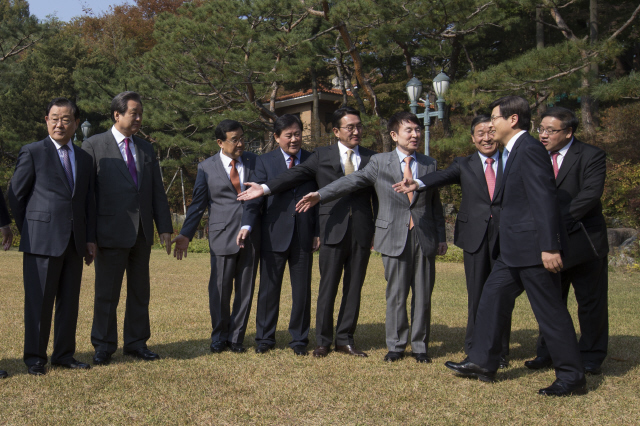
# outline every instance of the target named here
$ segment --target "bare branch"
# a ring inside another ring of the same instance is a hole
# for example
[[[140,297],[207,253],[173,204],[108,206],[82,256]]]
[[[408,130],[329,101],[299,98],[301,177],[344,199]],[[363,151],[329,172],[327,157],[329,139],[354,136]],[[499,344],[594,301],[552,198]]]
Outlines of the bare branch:
[[[640,4],[635,10],[627,22],[610,36],[608,40],[610,40],[610,41],[614,39],[623,31],[628,27],[640,12]]]

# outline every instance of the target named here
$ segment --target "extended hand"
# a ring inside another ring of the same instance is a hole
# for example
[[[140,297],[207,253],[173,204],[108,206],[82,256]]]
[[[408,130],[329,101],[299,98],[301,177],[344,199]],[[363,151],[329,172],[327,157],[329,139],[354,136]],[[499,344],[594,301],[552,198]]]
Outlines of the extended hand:
[[[2,235],[2,242],[3,248],[6,252],[10,248],[13,240],[13,235],[11,230],[9,226],[8,226],[1,229]]]
[[[405,178],[400,182],[396,183],[391,186],[396,192],[401,193],[407,193],[415,191],[419,189],[419,185],[414,179]]]
[[[179,233],[171,242],[172,244],[175,243],[174,250],[174,256],[177,260],[181,260],[184,256],[185,259],[187,256],[187,252],[189,244],[189,239],[185,236]]]
[[[242,248],[246,247],[244,246],[245,240],[249,237],[250,233],[251,232],[247,229],[241,229],[238,234],[236,240],[237,245],[241,248]]]
[[[91,264],[95,258],[97,250],[95,243],[86,243],[86,253],[84,257],[85,261],[86,266],[92,265]]]
[[[159,235],[160,242],[163,247],[166,247],[167,255],[171,255],[171,245],[172,243],[171,238],[171,234],[169,233],[163,233]]]
[[[448,247],[448,246],[446,242],[442,242],[438,244],[437,255],[443,256],[447,253]]]
[[[541,255],[544,267],[549,271],[555,273],[560,272],[563,266],[563,265],[560,253],[557,249],[553,251],[542,251]]]
[[[311,192],[304,196],[296,205],[296,211],[300,213],[301,212],[305,212],[315,205],[320,201],[320,196],[318,192]]]
[[[264,191],[261,185],[256,183],[250,182],[245,182],[244,184],[247,189],[238,194],[237,201],[246,201],[258,198],[264,195]]]

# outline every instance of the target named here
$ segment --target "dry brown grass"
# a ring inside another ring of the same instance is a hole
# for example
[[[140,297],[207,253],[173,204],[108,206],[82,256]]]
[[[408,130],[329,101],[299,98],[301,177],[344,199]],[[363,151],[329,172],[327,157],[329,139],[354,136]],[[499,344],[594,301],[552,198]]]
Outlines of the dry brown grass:
[[[533,356],[537,333],[536,324],[526,298],[519,298],[513,320],[511,368],[499,374],[500,381],[492,385],[454,377],[442,364],[447,360],[460,360],[466,317],[466,299],[462,264],[439,263],[434,298],[430,353],[434,358],[432,365],[417,364],[410,357],[393,364],[384,363],[384,282],[381,258],[373,255],[363,294],[360,323],[356,336],[358,347],[369,352],[367,360],[332,353],[325,359],[295,357],[288,347],[289,292],[284,285],[277,349],[266,355],[254,354],[255,304],[245,343],[250,347],[246,354],[212,354],[208,351],[210,330],[207,289],[209,262],[207,254],[192,254],[180,263],[155,250],[152,254],[151,348],[163,356],[162,361],[147,363],[125,358],[118,350],[111,365],[82,372],[53,369],[44,377],[28,376],[22,360],[23,324],[22,256],[15,250],[0,254],[0,366],[12,375],[0,383],[0,424],[243,424],[393,424],[638,424],[640,418],[639,337],[640,286],[638,274],[612,273],[610,286],[611,326],[610,355],[604,365],[605,376],[588,378],[590,393],[584,397],[554,398],[537,396],[536,391],[554,380],[552,371],[532,372],[523,367],[523,361]],[[92,315],[94,268],[85,269],[78,329],[78,359],[89,362],[93,352],[89,339]],[[317,292],[318,276],[316,268],[313,289]],[[120,308],[120,330],[123,312]]]

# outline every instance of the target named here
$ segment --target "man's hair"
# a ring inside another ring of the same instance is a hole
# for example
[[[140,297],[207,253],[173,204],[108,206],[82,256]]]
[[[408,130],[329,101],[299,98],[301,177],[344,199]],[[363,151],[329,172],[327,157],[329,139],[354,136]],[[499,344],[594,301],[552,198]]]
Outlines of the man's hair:
[[[566,108],[562,107],[550,107],[541,115],[541,119],[544,119],[546,117],[550,117],[555,118],[561,121],[563,129],[571,127],[572,128],[572,132],[574,135],[578,127],[579,122],[574,113],[570,110]]]
[[[285,114],[277,118],[274,124],[274,134],[279,137],[282,131],[294,125],[298,125],[299,129],[302,131],[303,127],[302,123],[299,117],[295,115],[289,114]]]
[[[387,125],[387,129],[389,133],[393,131],[397,133],[400,126],[402,122],[408,122],[416,124],[421,127],[423,127],[416,115],[412,113],[404,111],[401,111],[394,114],[390,117]]]
[[[522,130],[529,131],[531,120],[531,114],[528,102],[520,96],[505,96],[491,103],[489,107],[492,111],[497,106],[499,107],[500,115],[505,119],[513,115],[518,115],[518,121],[516,127]]]
[[[61,107],[68,107],[71,109],[75,119],[78,120],[80,117],[80,110],[74,102],[66,98],[62,97],[57,97],[52,100],[48,105],[46,109],[46,115],[48,116],[52,107],[54,106]]]
[[[218,124],[215,130],[215,134],[216,138],[222,141],[226,141],[227,136],[227,132],[231,132],[240,129],[244,131],[243,127],[239,122],[235,120],[225,119]]]
[[[485,114],[480,114],[482,115],[478,115],[472,120],[471,127],[471,135],[473,135],[475,130],[475,127],[479,124],[489,122],[491,122],[491,119],[489,115]]]
[[[343,107],[336,110],[332,115],[332,128],[340,128],[340,122],[343,117],[347,115],[355,115],[360,117],[360,112],[352,107]]]
[[[127,111],[128,107],[128,101],[132,100],[142,105],[141,97],[138,93],[131,91],[126,91],[120,93],[114,97],[111,103],[111,117],[113,122],[115,122],[115,112],[118,112],[119,114],[123,114]]]

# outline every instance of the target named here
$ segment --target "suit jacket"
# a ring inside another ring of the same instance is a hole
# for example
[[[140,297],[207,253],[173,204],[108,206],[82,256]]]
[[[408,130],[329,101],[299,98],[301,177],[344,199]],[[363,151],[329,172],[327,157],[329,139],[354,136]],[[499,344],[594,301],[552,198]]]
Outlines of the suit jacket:
[[[94,136],[83,142],[82,148],[92,156],[95,170],[95,183],[97,214],[97,243],[99,247],[120,248],[129,248],[134,246],[137,238],[140,224],[142,224],[143,233],[148,245],[152,245],[154,241],[154,220],[159,233],[172,233],[173,229],[169,207],[155,153],[150,143],[136,136],[132,136],[135,145],[138,185],[136,186],[110,129],[108,131]]]
[[[225,170],[219,152],[199,163],[193,194],[193,198],[187,212],[184,224],[180,233],[190,239],[194,236],[205,209],[209,208],[209,240],[211,253],[219,256],[236,254],[240,249],[235,241],[240,230],[243,211],[243,202],[237,201],[238,195]],[[255,167],[257,155],[245,151],[242,155],[243,169],[243,182],[248,182],[249,174]],[[254,245],[259,244],[259,229],[252,233],[251,240]]]
[[[493,200],[490,199],[482,162],[478,152],[474,153],[466,157],[457,157],[447,169],[434,172],[419,178],[426,186],[421,190],[453,184],[460,184],[462,191],[460,209],[457,216],[454,234],[454,244],[467,252],[475,253],[479,248],[487,231],[489,220],[493,215],[494,220],[498,220],[499,210],[499,204],[496,198],[498,188],[501,184],[503,171],[501,156],[499,156]],[[493,252],[493,243],[489,248]]]
[[[572,232],[579,226],[578,222],[582,222],[599,256],[604,257],[609,251],[606,225],[602,210],[601,197],[603,193],[606,174],[606,155],[604,151],[596,147],[574,139],[563,161],[556,179],[556,183],[558,190],[558,199],[562,220],[568,232]]]
[[[37,255],[59,257],[65,252],[73,232],[77,252],[81,256],[86,255],[86,242],[96,242],[96,221],[93,185],[93,165],[90,156],[78,147],[74,147],[76,176],[73,193],[72,193],[56,148],[48,136],[46,139],[23,146],[19,153],[15,170],[8,193],[10,205],[17,227],[21,234],[20,251]]]
[[[245,208],[242,220],[242,226],[249,225],[253,228],[261,221],[261,250],[277,252],[284,252],[289,248],[293,236],[294,228],[297,232],[302,249],[307,252],[313,252],[313,238],[319,235],[318,212],[317,206],[308,212],[296,213],[295,208],[297,202],[306,194],[317,190],[317,184],[313,181],[306,181],[298,186],[270,197],[262,197],[245,203]],[[250,174],[250,181],[262,184],[288,170],[287,164],[280,148],[278,148],[270,152],[262,155],[257,158],[255,169]],[[301,150],[300,162],[305,162],[312,154],[305,150]]]
[[[403,173],[397,152],[395,151],[373,155],[365,167],[322,188],[319,191],[323,204],[363,188],[374,186],[379,204],[377,215],[374,246],[377,251],[388,256],[398,256],[404,251],[409,231],[409,223],[412,216],[420,245],[425,256],[436,256],[438,243],[446,240],[444,217],[438,190],[432,189],[414,194],[411,204],[407,195],[398,193],[391,186],[402,179]],[[437,167],[435,159],[416,152],[418,175],[436,172]]]
[[[11,223],[11,219],[1,188],[0,189],[0,227],[3,227]]]
[[[499,231],[500,254],[503,261],[508,267],[524,267],[542,264],[541,251],[562,250],[562,240],[561,233],[564,232],[560,217],[555,179],[548,153],[540,142],[525,132],[517,140],[508,156],[500,187],[497,187],[495,197],[500,200]]]
[[[357,243],[362,247],[370,247],[374,229],[374,211],[377,211],[377,199],[373,188],[367,187],[354,192],[347,197],[340,198],[319,207],[320,239],[323,244],[339,244],[346,235],[350,216],[351,216],[355,225],[353,231]],[[315,180],[319,189],[344,176],[340,160],[340,153],[338,144],[328,146],[318,147],[306,161],[270,180],[266,184],[274,194],[293,188],[309,180]],[[359,146],[360,161],[360,169],[365,167],[375,152]]]

